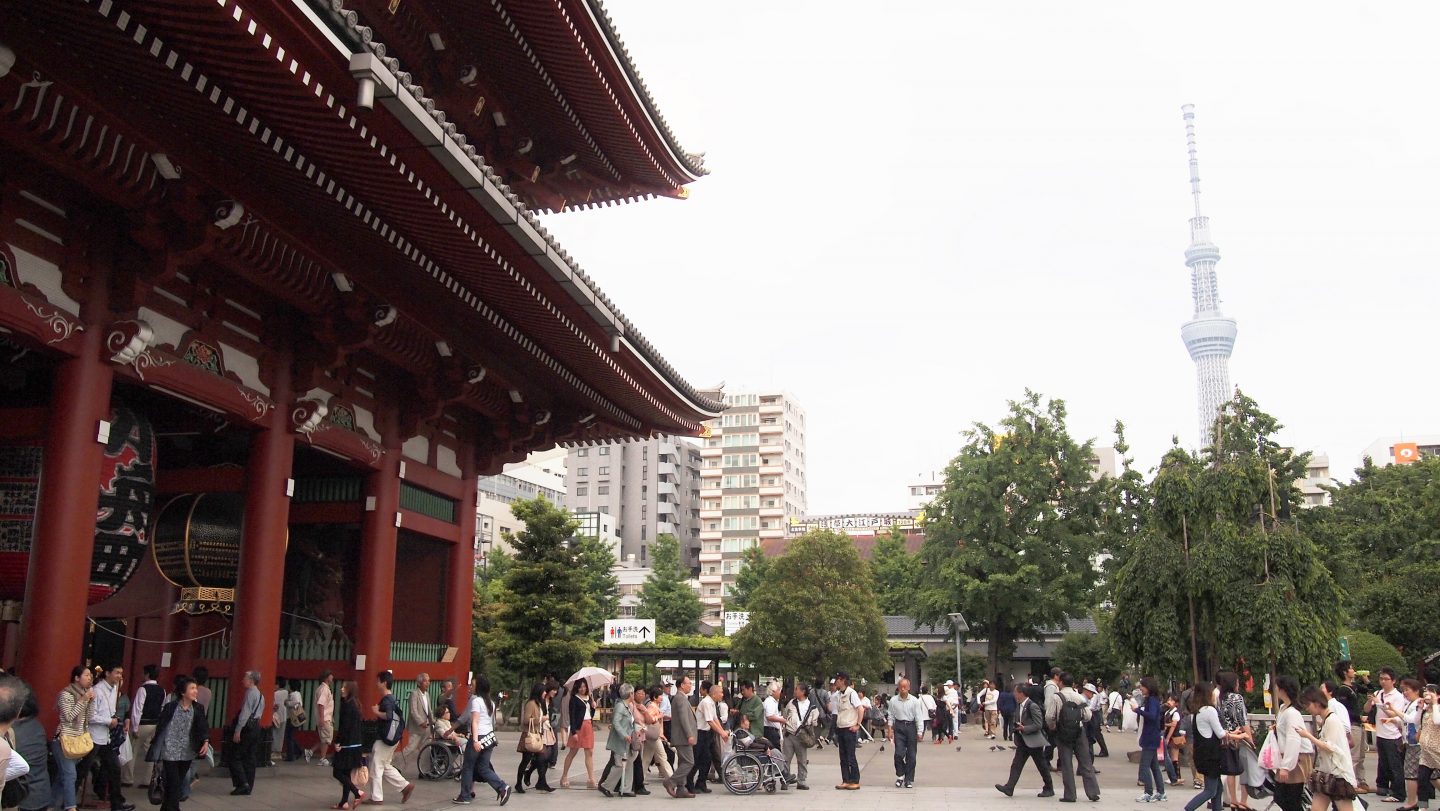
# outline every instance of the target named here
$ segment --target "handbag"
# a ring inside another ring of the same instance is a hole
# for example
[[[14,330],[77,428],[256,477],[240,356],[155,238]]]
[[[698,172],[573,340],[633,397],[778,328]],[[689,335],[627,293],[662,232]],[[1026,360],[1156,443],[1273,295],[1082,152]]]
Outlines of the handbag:
[[[153,764],[150,778],[147,789],[147,798],[152,805],[162,805],[164,798],[164,775],[161,761],[158,761]]]
[[[548,747],[555,746],[557,742],[553,727],[550,723],[548,719],[542,721],[541,726],[541,737],[542,745]]]
[[[351,785],[357,787],[367,786],[370,782],[370,773],[368,767],[363,758],[360,763],[350,771],[350,777]]]
[[[523,752],[531,754],[538,754],[544,751],[545,745],[541,728],[539,722],[532,720],[528,726],[526,732],[522,735],[521,744]]]
[[[1313,771],[1310,776],[1308,782],[1312,793],[1322,793],[1333,800],[1354,800],[1357,795],[1357,789],[1342,777],[1336,775],[1317,771]]]
[[[1244,773],[1244,768],[1241,759],[1238,746],[1226,745],[1222,745],[1220,754],[1221,766],[1220,770],[1222,775],[1239,775]]]
[[[78,735],[60,733],[59,738],[62,752],[68,760],[78,760],[87,756],[95,747],[90,733],[86,731]]]

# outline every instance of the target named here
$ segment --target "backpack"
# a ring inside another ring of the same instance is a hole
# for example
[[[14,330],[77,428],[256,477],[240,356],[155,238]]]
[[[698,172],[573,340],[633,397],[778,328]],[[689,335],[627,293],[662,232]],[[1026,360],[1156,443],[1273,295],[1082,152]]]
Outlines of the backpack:
[[[398,705],[390,695],[385,697],[390,700],[388,717],[381,719],[381,724],[378,730],[378,738],[388,746],[395,746],[399,744],[405,728],[404,720],[398,709]]]
[[[1083,705],[1069,700],[1064,700],[1058,714],[1055,734],[1059,742],[1072,745],[1078,741],[1083,733]]]

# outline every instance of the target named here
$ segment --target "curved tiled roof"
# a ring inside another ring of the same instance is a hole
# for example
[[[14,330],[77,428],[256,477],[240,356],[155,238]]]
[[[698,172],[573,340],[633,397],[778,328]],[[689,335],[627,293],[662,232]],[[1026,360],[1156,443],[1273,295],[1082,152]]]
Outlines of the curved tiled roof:
[[[328,0],[332,19],[342,24],[352,46],[363,48],[376,56],[397,79],[401,87],[412,96],[450,138],[458,144],[463,152],[484,176],[500,190],[519,216],[524,219],[604,307],[613,315],[615,323],[609,326],[627,339],[641,358],[687,399],[706,411],[719,414],[724,404],[686,381],[616,306],[541,223],[539,219],[484,160],[469,140],[425,92],[423,87],[400,64],[398,59],[388,55],[385,44],[375,39],[373,29],[361,23],[358,13],[345,7],[345,0]],[[646,94],[646,105],[653,104]],[[673,138],[666,127],[667,137]]]

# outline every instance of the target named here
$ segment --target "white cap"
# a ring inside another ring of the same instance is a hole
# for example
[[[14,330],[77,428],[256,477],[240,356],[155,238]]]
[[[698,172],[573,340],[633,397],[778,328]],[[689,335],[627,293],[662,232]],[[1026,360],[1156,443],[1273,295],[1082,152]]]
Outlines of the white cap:
[[[1097,688],[1092,683],[1086,683],[1081,690],[1094,693],[1098,692]]]
[[[956,683],[952,680],[947,680],[944,686],[954,686],[955,684]]]

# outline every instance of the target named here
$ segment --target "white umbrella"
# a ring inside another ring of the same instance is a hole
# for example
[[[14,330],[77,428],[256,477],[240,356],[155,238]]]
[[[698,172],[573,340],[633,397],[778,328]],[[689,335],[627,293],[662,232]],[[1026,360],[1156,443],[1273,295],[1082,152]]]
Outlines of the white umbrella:
[[[602,687],[612,684],[615,677],[605,669],[597,667],[583,667],[566,680],[565,685],[569,687],[578,681],[583,680],[588,684],[589,689],[592,693]]]

